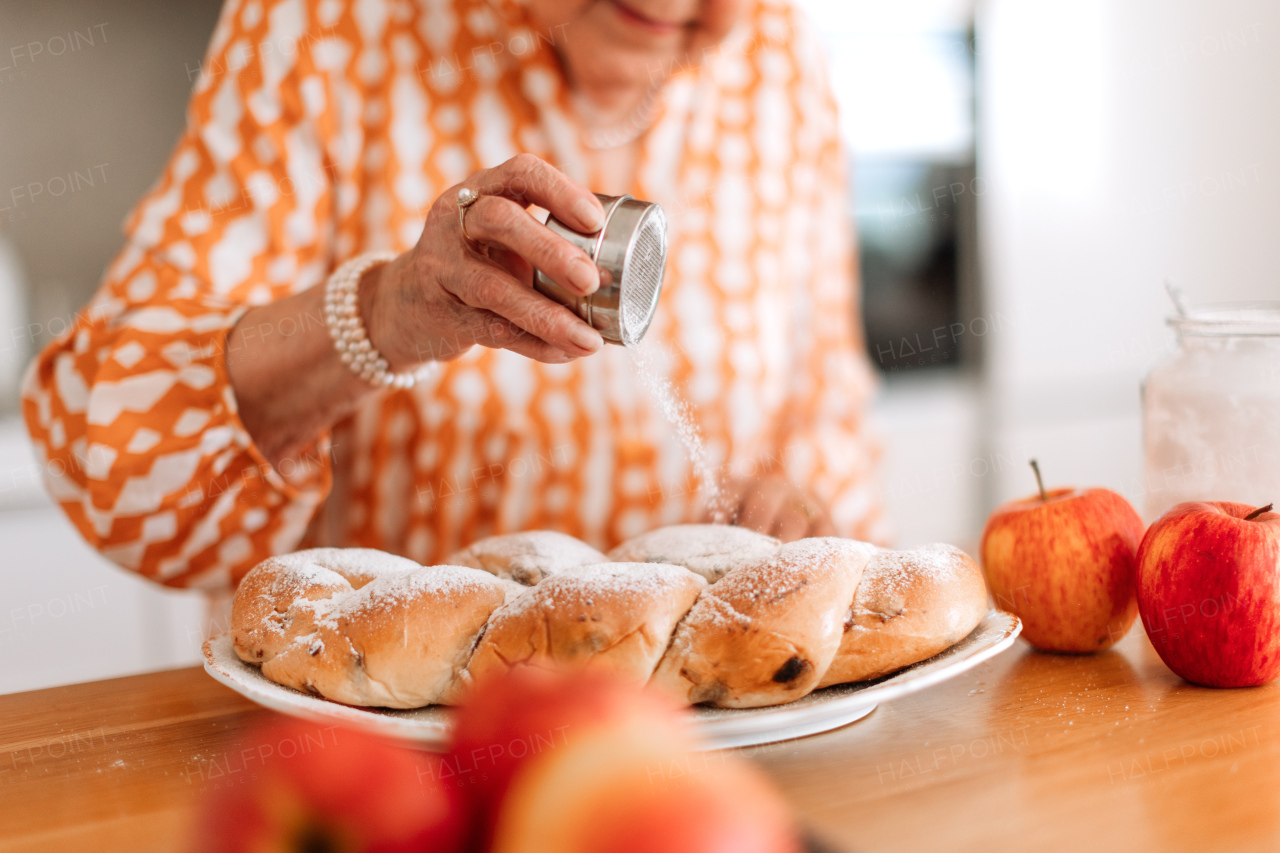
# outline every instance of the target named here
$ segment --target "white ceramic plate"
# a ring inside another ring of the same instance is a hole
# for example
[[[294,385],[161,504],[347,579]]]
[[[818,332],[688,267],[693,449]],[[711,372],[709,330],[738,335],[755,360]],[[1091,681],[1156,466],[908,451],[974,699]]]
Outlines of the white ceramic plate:
[[[933,686],[968,670],[1011,646],[1021,629],[1021,622],[1012,614],[991,609],[970,635],[941,654],[878,681],[840,685],[819,690],[788,704],[756,709],[694,708],[694,713],[706,748],[715,749],[762,744],[804,736],[840,727],[868,715],[878,704]],[[205,670],[215,679],[260,705],[285,714],[322,723],[337,723],[366,730],[428,749],[440,749],[446,744],[451,726],[451,710],[441,706],[404,710],[360,708],[335,703],[281,686],[265,678],[258,667],[242,662],[235,653],[228,633],[204,643]]]

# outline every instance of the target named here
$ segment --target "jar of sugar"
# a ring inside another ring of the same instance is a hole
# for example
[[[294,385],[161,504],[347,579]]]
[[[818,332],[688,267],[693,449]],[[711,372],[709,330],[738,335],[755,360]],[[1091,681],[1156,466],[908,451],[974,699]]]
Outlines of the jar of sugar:
[[[1176,346],[1148,374],[1142,388],[1146,496],[1143,510],[1149,523],[1179,502],[1194,500],[1232,501],[1260,506],[1280,499],[1280,302],[1208,304],[1169,319],[1177,337]]]

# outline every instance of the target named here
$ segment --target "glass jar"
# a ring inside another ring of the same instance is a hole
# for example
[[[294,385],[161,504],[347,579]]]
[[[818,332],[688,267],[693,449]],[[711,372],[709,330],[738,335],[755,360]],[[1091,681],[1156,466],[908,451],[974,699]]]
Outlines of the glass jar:
[[[1191,500],[1233,501],[1257,506],[1280,501],[1280,302],[1230,303],[1201,306],[1169,320],[1177,336],[1177,346],[1148,373],[1142,389],[1146,488],[1144,512],[1149,523],[1179,502]]]

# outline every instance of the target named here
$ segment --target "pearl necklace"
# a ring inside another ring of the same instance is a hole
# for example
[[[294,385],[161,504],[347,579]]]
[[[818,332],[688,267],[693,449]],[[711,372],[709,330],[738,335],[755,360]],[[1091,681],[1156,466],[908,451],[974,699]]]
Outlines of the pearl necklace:
[[[637,106],[625,120],[607,128],[584,128],[581,135],[583,145],[590,150],[609,150],[625,146],[633,142],[641,136],[652,126],[657,116],[658,97],[661,86],[657,85],[650,88]],[[574,93],[575,105],[580,113],[599,115],[598,111],[581,95]]]

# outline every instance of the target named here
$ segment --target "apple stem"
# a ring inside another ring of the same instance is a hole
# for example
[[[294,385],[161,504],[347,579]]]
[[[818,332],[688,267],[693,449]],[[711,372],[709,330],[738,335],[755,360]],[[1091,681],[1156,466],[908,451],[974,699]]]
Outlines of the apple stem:
[[[1032,470],[1036,472],[1036,484],[1041,492],[1041,501],[1048,504],[1048,498],[1047,494],[1044,494],[1044,481],[1039,474],[1039,466],[1035,460],[1032,460]]]
[[[1250,521],[1255,519],[1265,513],[1270,512],[1273,508],[1273,504],[1271,503],[1255,509],[1244,518],[1245,521]]]

